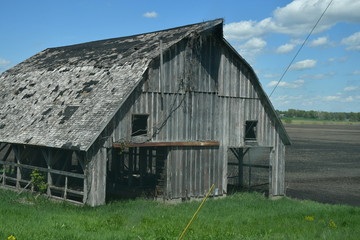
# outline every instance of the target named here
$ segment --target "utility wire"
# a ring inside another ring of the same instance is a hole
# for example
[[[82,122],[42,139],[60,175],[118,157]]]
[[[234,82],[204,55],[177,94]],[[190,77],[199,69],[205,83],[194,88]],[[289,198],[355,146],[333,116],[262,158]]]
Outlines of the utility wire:
[[[309,38],[312,34],[315,29],[325,14],[327,10],[330,6],[332,4],[333,0],[331,0],[319,18],[303,42],[301,46],[298,50],[295,55],[292,59],[289,64],[280,78],[272,91],[269,96],[269,98],[270,98],[288,71],[296,58],[306,43]]]

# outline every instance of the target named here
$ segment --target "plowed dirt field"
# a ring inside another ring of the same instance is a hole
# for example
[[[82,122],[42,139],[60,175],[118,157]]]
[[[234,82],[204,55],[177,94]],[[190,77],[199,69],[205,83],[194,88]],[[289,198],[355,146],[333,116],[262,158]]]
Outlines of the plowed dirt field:
[[[313,200],[324,203],[337,204],[343,204],[356,206],[360,206],[360,125],[327,125],[287,124],[285,127],[292,141],[292,146],[286,148],[286,176],[287,196],[292,198]]]

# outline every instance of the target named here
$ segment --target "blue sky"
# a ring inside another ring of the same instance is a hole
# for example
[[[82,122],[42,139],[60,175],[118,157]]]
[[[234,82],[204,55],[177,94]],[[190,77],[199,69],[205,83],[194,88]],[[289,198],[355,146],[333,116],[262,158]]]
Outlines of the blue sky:
[[[224,36],[254,68],[265,91],[270,94],[279,79],[330,0],[280,0],[272,1],[266,0],[202,1],[132,1],[110,0],[33,0],[1,0],[0,5],[0,73],[47,48],[155,31],[220,18],[225,18]],[[276,109],[285,110],[291,108],[309,110],[340,112],[360,112],[360,0],[333,0],[327,12],[277,88],[270,98]]]

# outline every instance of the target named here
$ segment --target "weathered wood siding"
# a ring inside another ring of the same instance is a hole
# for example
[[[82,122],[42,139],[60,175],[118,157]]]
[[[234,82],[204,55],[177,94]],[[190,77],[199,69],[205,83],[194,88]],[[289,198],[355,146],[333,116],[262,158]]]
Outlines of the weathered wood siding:
[[[132,114],[149,114],[148,124],[151,141],[186,141],[209,140],[221,141],[220,148],[174,148],[170,149],[167,168],[167,193],[170,198],[178,198],[203,196],[211,184],[215,182],[218,195],[226,193],[227,177],[227,148],[244,146],[245,120],[258,120],[258,133],[257,140],[259,146],[272,146],[273,150],[271,154],[273,195],[280,195],[284,193],[284,156],[285,149],[274,123],[269,115],[269,110],[263,105],[261,88],[251,68],[222,41],[213,36],[197,37],[191,39],[183,40],[167,51],[163,53],[163,63],[160,67],[160,58],[154,61],[143,83],[131,95],[115,117],[112,124],[113,130],[112,141],[117,142],[130,139]]]
[[[108,158],[107,153],[107,149],[102,147],[100,148],[92,147],[87,153],[85,160],[86,162],[85,176],[86,176],[85,182],[87,189],[86,195],[85,195],[84,199],[88,205],[93,206],[104,205],[106,198],[106,186],[107,166],[107,162]]]

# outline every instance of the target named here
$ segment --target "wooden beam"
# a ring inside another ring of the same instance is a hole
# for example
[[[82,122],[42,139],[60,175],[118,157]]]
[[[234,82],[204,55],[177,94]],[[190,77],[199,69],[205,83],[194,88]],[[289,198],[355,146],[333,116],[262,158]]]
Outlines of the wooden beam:
[[[13,166],[20,168],[25,168],[34,170],[38,170],[44,172],[48,172],[60,175],[72,177],[77,178],[83,179],[86,177],[82,174],[74,173],[60,170],[44,168],[42,167],[33,166],[29,165],[16,163],[6,162],[0,161],[0,164],[8,165]]]
[[[217,141],[197,141],[195,142],[155,142],[135,143],[130,143],[125,146],[128,147],[166,147],[170,146],[187,147],[203,147],[220,146],[220,143]],[[116,148],[123,148],[124,146],[123,144],[119,143],[113,143],[113,147]]]
[[[0,144],[1,148],[0,146],[0,152],[5,148],[7,148],[5,147],[9,144],[5,143],[4,142],[4,146],[1,142]],[[3,145],[3,146],[2,147],[2,145]]]

